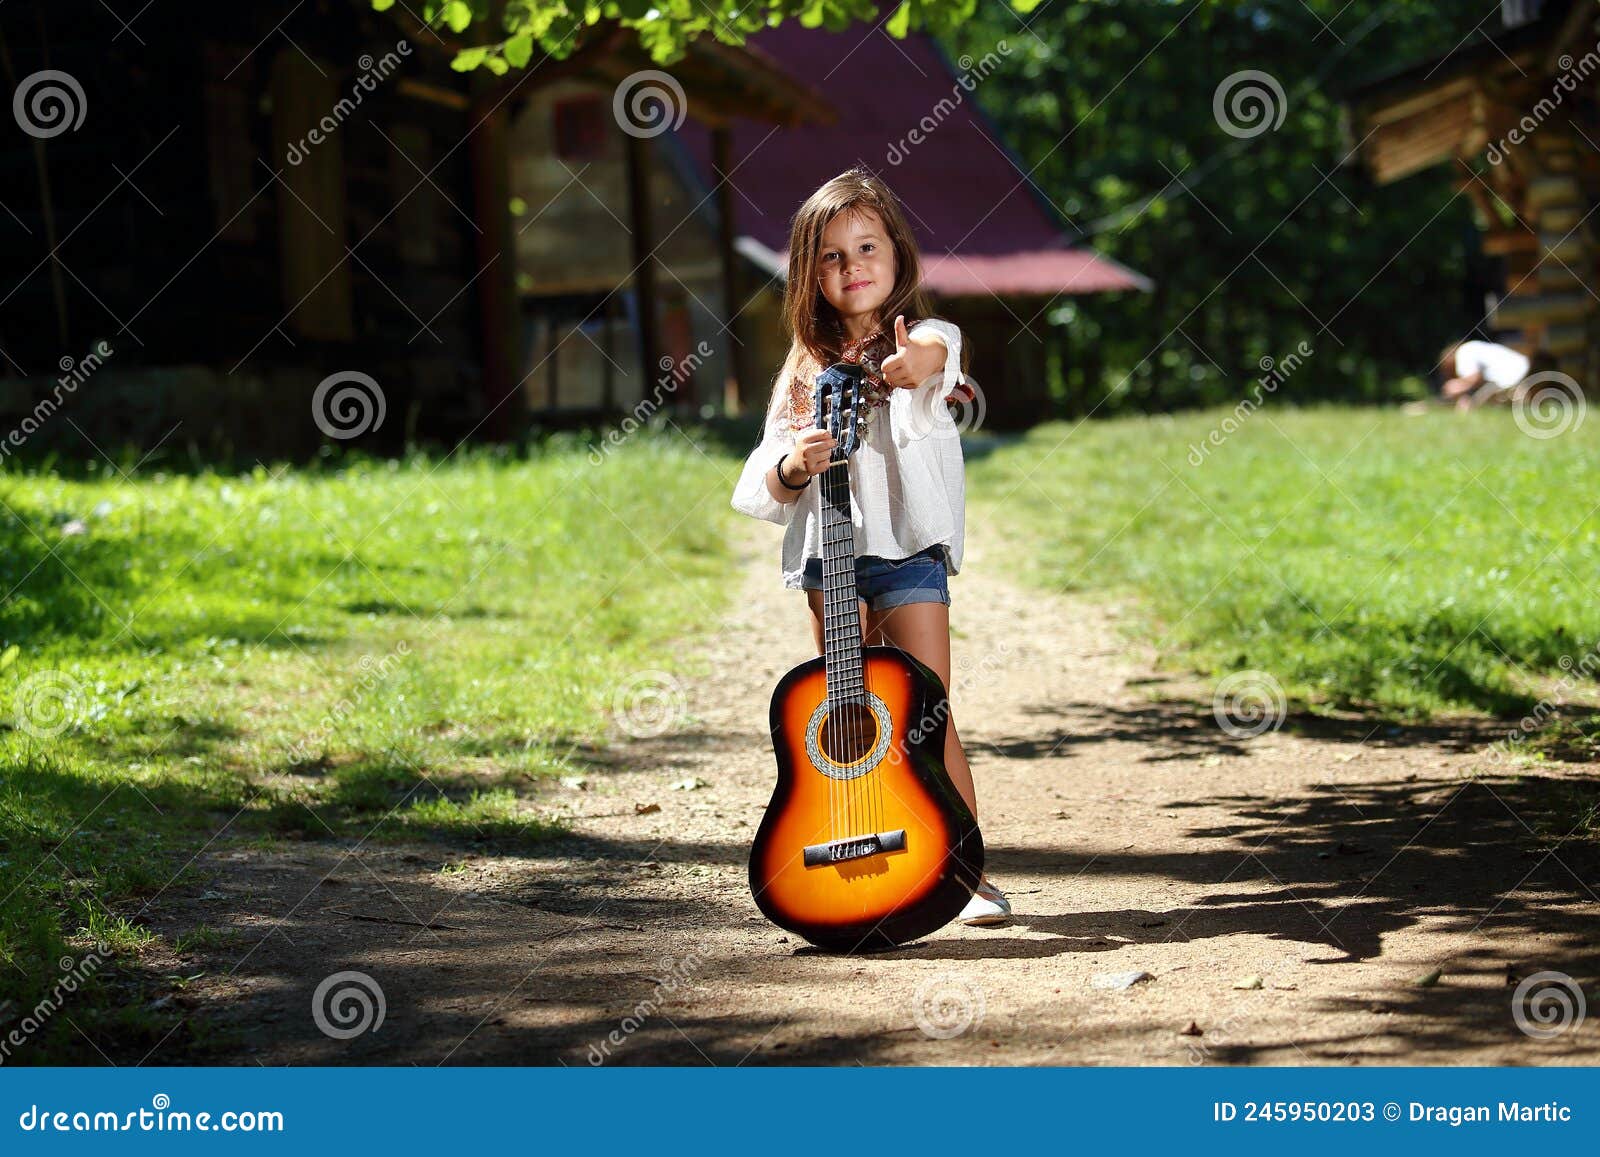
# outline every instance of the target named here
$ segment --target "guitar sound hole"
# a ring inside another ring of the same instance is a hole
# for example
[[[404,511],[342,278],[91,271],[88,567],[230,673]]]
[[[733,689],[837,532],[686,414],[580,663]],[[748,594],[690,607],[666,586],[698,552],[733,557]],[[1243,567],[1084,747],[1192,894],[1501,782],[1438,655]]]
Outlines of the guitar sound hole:
[[[836,764],[847,765],[856,763],[872,751],[878,739],[878,724],[875,714],[866,704],[842,703],[834,707],[823,721],[818,741],[825,755]]]

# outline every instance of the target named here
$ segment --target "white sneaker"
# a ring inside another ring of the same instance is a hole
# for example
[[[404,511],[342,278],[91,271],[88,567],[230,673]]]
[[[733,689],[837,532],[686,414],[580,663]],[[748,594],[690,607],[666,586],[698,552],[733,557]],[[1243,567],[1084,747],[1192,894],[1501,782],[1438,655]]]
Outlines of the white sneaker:
[[[971,926],[988,926],[1006,923],[1010,919],[1012,910],[1007,897],[996,887],[985,879],[980,885],[958,917],[958,921]]]

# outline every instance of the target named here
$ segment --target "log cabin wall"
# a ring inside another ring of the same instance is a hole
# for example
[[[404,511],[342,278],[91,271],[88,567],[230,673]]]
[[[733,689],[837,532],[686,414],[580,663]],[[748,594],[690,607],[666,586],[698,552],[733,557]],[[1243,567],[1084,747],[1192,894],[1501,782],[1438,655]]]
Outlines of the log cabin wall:
[[[1587,392],[1600,387],[1600,303],[1592,287],[1600,280],[1600,249],[1591,213],[1600,200],[1600,29],[1593,3],[1518,8],[1501,49],[1427,70],[1438,74],[1430,83],[1379,85],[1353,104],[1362,160],[1377,181],[1384,184],[1441,163],[1454,167],[1458,188],[1473,200],[1486,252],[1504,262],[1503,292],[1485,320],[1499,339],[1533,354],[1543,354]]]
[[[466,434],[477,420],[478,340],[473,318],[470,177],[460,143],[467,132],[463,78],[448,69],[448,56],[408,43],[394,20],[349,0],[311,0],[288,15],[256,6],[175,3],[150,6],[120,38],[95,0],[62,0],[47,6],[0,8],[0,25],[17,79],[47,67],[72,74],[86,92],[87,114],[79,128],[38,143],[17,132],[0,144],[0,183],[16,220],[0,218],[0,349],[0,422],[14,423],[57,383],[51,371],[105,339],[116,352],[72,398],[71,423],[57,420],[38,431],[38,445],[94,457],[85,437],[106,448],[158,442],[265,458],[306,454],[323,440],[309,408],[316,384],[334,371],[359,370],[380,382],[387,419],[369,440],[374,448],[397,448],[411,427],[444,439]],[[377,68],[383,74],[321,143],[305,146],[304,135]]]

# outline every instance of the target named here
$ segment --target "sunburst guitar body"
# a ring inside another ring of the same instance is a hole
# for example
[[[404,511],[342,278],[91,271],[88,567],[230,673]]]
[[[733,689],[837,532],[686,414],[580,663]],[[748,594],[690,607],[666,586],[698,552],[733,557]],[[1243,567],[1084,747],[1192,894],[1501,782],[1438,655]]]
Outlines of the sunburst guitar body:
[[[771,921],[830,952],[884,950],[924,936],[952,920],[963,908],[981,878],[984,851],[976,820],[948,777],[943,760],[950,701],[938,674],[900,648],[862,645],[856,588],[846,462],[856,445],[862,408],[860,367],[840,363],[818,375],[816,424],[838,439],[834,463],[821,473],[824,551],[824,654],[795,667],[780,680],[771,700],[769,723],[777,765],[777,785],[750,851],[749,878],[756,904]]]

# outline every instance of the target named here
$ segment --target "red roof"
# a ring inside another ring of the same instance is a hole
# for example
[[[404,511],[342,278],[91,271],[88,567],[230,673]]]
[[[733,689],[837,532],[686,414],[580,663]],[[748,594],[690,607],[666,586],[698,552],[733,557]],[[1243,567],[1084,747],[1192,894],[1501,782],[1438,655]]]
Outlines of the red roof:
[[[882,177],[901,199],[924,257],[926,288],[944,297],[1007,294],[1057,295],[1149,288],[1149,280],[1085,247],[1068,247],[1059,221],[956,76],[981,90],[983,74],[1008,65],[998,51],[958,75],[933,41],[918,33],[898,42],[878,25],[856,24],[841,34],[806,28],[791,20],[750,37],[747,46],[817,92],[840,113],[838,124],[781,129],[740,118],[731,126],[735,233],[759,243],[740,247],[747,254],[767,249],[783,271],[791,217],[811,191],[858,162]],[[677,132],[708,190],[712,187],[710,130],[691,118]]]

